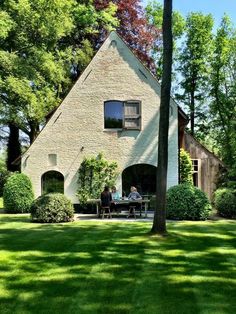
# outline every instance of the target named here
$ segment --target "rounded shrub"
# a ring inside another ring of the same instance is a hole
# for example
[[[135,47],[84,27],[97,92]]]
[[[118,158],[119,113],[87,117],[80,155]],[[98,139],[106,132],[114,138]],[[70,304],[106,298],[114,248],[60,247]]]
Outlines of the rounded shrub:
[[[30,211],[30,207],[34,199],[34,195],[31,182],[27,175],[26,175],[22,173],[13,173],[7,180],[4,186],[3,191],[3,198],[5,211],[12,213],[25,213]]]
[[[236,218],[236,190],[227,188],[221,188],[217,190],[216,189],[214,196],[214,203],[217,210],[220,216],[222,216],[226,218]]]
[[[167,192],[167,218],[181,220],[206,220],[209,216],[210,212],[212,208],[210,203],[205,193],[198,188],[189,184],[185,183],[181,184],[171,187]]]
[[[2,170],[0,173],[0,197],[4,196],[3,195],[3,193],[4,185],[5,185],[8,178],[10,177],[11,173],[11,172],[6,170]]]
[[[51,194],[46,194],[39,197],[34,201],[31,207],[31,214],[32,220],[38,222],[51,223],[55,223],[72,221],[74,214],[74,210],[73,206],[71,202],[65,195],[58,193],[49,193]]]

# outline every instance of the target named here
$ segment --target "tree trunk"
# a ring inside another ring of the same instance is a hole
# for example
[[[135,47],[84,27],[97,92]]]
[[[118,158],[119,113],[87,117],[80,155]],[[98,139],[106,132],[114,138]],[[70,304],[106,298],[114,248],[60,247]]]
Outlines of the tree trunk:
[[[36,138],[39,133],[40,129],[39,131],[39,124],[33,121],[29,121],[30,130],[29,135],[30,140],[30,144],[34,143],[33,142]]]
[[[21,147],[19,139],[19,128],[12,123],[10,123],[8,124],[9,130],[9,135],[7,147],[7,170],[10,171],[14,172],[15,171],[20,171],[20,162],[17,164],[12,164],[21,154]]]
[[[156,206],[154,216],[153,224],[151,232],[154,233],[162,234],[162,235],[166,233],[166,197],[167,177],[168,155],[168,141],[169,119],[169,105],[170,101],[171,81],[172,55],[173,46],[172,37],[172,0],[164,0],[163,21],[163,70],[161,88],[161,99],[160,110],[159,129],[158,152],[157,177],[156,200]]]
[[[191,135],[194,136],[195,120],[195,95],[194,90],[195,92],[195,86],[193,86],[191,87],[190,98],[190,121]]]

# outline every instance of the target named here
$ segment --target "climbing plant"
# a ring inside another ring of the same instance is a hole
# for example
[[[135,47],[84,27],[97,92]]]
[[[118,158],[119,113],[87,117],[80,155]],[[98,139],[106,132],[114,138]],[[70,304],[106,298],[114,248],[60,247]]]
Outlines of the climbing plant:
[[[118,166],[116,162],[110,162],[105,159],[100,152],[97,157],[84,158],[82,162],[78,171],[78,190],[77,195],[79,199],[80,204],[86,204],[89,199],[100,198],[100,194],[106,185],[111,187],[115,182],[118,174],[117,169]]]
[[[188,183],[193,184],[192,169],[192,164],[190,156],[188,152],[181,148],[180,151],[180,156],[179,160],[180,164],[180,183]]]

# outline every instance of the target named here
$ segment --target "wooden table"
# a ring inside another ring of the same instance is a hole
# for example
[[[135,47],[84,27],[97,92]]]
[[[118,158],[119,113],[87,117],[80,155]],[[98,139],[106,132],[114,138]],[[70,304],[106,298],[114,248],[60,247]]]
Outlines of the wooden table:
[[[119,199],[121,200],[113,200],[113,203],[116,205],[122,204],[126,205],[130,205],[140,203],[141,205],[144,204],[145,218],[147,217],[148,204],[150,203],[150,200],[146,199],[136,200],[123,199]],[[101,200],[99,199],[90,199],[89,198],[88,203],[97,205],[96,206],[96,210],[98,216],[99,214],[99,209],[101,202]],[[141,209],[140,211],[140,216],[141,214]]]

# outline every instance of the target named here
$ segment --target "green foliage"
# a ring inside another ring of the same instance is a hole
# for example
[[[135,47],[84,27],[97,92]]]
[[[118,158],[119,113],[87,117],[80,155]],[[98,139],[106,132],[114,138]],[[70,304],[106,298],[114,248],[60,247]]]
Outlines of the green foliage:
[[[185,151],[185,150],[181,148],[180,151],[180,160],[179,158],[180,166],[180,183],[188,183],[193,184],[192,169],[192,162],[189,153]]]
[[[117,162],[110,162],[105,159],[100,152],[97,157],[85,158],[82,163],[78,171],[78,191],[77,196],[78,194],[80,204],[85,204],[88,199],[100,198],[100,194],[103,190],[105,185],[110,186],[114,185],[117,177]]]
[[[29,211],[30,207],[34,199],[34,196],[30,179],[24,174],[20,173],[14,173],[8,178],[3,190],[4,207],[7,212],[18,213],[30,212]]]
[[[167,218],[173,219],[184,220],[182,219],[189,220],[206,220],[209,216],[211,210],[211,206],[209,201],[205,193],[200,190],[192,185],[185,183],[186,184],[181,184],[171,187],[167,192]]]
[[[30,209],[31,213],[32,220],[36,222],[51,223],[68,222],[73,220],[74,215],[74,211],[73,206],[71,202],[65,195],[58,193],[52,193],[50,194],[46,194],[39,197],[34,201]]]
[[[3,195],[3,190],[5,183],[6,185],[7,180],[9,177],[11,173],[8,171],[4,169],[5,170],[1,170],[0,173],[0,197],[4,196]]]
[[[220,215],[227,218],[236,218],[236,191],[235,189],[225,188],[221,188],[217,190],[216,189],[214,196],[214,203],[217,210],[219,214]]]
[[[155,26],[158,30],[162,31],[163,13],[163,4],[156,0],[154,1],[149,1],[145,9],[146,13],[146,18],[150,24]],[[173,30],[173,59],[177,58],[177,40],[183,35],[185,28],[185,20],[181,14],[177,11],[173,11],[172,19],[173,27],[172,32]],[[161,79],[162,73],[163,46],[163,36],[159,36],[157,41],[152,50],[152,57],[154,60],[156,67],[156,74],[158,79]]]
[[[4,196],[3,195],[3,188],[7,180],[10,175],[10,173],[11,172],[7,171],[6,165],[6,161],[5,154],[1,154],[0,157],[0,197]]]
[[[12,122],[24,132],[33,141],[39,130],[39,125],[45,122],[45,116],[58,105],[71,86],[75,64],[78,71],[82,71],[90,61],[94,53],[93,46],[94,35],[102,28],[110,29],[118,23],[114,16],[116,8],[114,4],[109,5],[103,10],[96,10],[92,0],[84,1],[69,0],[65,1],[61,0],[50,1],[46,0],[7,0],[0,2],[0,113],[4,123]]]
[[[219,174],[217,184],[217,188],[226,188],[235,189],[236,191],[236,173],[234,169],[229,170],[225,168],[221,168],[219,172]]]
[[[206,92],[210,89],[208,88],[209,80],[209,74],[210,68],[209,64],[211,59],[213,50],[212,37],[213,19],[211,15],[205,15],[199,12],[193,12],[187,15],[185,30],[185,35],[181,44],[181,48],[179,50],[179,56],[178,60],[179,64],[178,68],[181,79],[180,85],[182,88],[176,96],[186,107],[190,115],[191,131],[193,135],[198,122],[202,125],[204,124],[206,117]]]
[[[236,168],[236,123],[235,125],[236,117],[236,111],[235,107],[236,97],[236,83],[235,79],[236,71],[236,30],[227,16],[224,16],[214,39],[214,53],[211,65],[211,74],[210,79],[211,93],[210,114],[212,134],[211,135],[218,148],[220,156],[227,165],[232,168]]]

